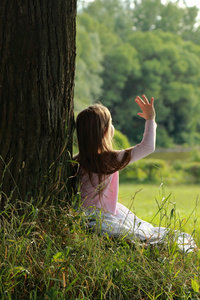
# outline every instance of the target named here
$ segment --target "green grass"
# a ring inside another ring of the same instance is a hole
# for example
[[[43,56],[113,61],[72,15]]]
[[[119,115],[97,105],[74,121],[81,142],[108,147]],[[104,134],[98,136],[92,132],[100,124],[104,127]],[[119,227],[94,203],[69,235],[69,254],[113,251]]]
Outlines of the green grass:
[[[23,203],[24,212],[20,214],[16,207],[8,202],[5,211],[1,212],[0,225],[1,240],[0,245],[0,299],[4,300],[23,299],[37,300],[93,299],[102,300],[106,299],[115,300],[133,299],[137,300],[160,299],[199,299],[200,285],[200,254],[198,250],[188,254],[179,251],[175,242],[170,241],[166,244],[159,247],[155,246],[143,247],[136,243],[135,245],[124,239],[115,239],[100,235],[99,232],[90,232],[87,227],[87,219],[81,214],[68,205],[54,206],[44,202],[38,203],[38,207],[34,206],[30,203]],[[175,189],[169,187],[164,190],[156,186],[145,185],[141,191],[136,195],[134,205],[139,217],[143,218],[149,221],[159,209],[153,203],[156,196],[159,202],[164,193],[168,194]],[[131,196],[142,187],[141,185],[133,186],[124,184],[120,186],[120,194],[124,204],[129,203]],[[166,206],[170,213],[169,205],[167,201],[158,214],[159,218],[166,210]],[[167,222],[171,219],[167,213],[163,218],[163,222]],[[200,246],[199,230],[196,236],[196,243]],[[174,223],[179,218],[174,214]],[[192,189],[195,195],[194,189],[198,187],[193,185]],[[187,206],[192,210],[193,204]]]
[[[161,152],[159,151],[153,153],[148,156],[147,159],[162,159],[169,162],[173,162],[177,160],[186,161],[186,160],[190,160],[193,156],[196,151],[195,149],[193,150],[188,150],[183,148],[179,150],[181,151],[166,151],[166,150]]]
[[[198,206],[197,204],[200,194],[200,185],[173,185],[167,186],[156,184],[137,184],[123,183],[120,184],[119,197],[121,203],[128,207],[131,207],[131,210],[140,218],[146,221],[151,221],[158,209],[158,204],[156,202],[161,203],[163,198],[169,197],[168,202],[168,214],[175,205],[177,217],[184,222],[189,216],[190,218],[185,226],[185,228],[190,234],[193,230],[195,221],[199,228],[200,224],[200,202]],[[160,222],[160,215],[159,213],[153,222],[157,226]],[[130,200],[134,198],[134,200]]]

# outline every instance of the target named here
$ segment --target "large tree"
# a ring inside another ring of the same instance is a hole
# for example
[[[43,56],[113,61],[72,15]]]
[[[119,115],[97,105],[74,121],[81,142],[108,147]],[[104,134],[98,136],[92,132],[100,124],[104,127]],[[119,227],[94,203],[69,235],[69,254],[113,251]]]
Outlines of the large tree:
[[[27,200],[32,194],[35,198],[41,191],[42,197],[56,189],[60,191],[65,186],[69,172],[67,167],[71,152],[73,123],[73,103],[75,60],[76,10],[76,0],[2,0],[0,4],[0,180],[1,206],[4,207],[5,199],[15,192],[15,199]]]
[[[99,100],[110,109],[115,127],[127,136],[132,144],[140,141],[144,124],[137,116],[137,106],[133,104],[134,97],[144,93],[149,97],[154,94],[158,125],[157,136],[157,147],[170,147],[174,144],[184,144],[192,145],[199,144],[200,138],[199,130],[200,124],[199,117],[199,106],[198,101],[200,93],[199,83],[200,77],[200,51],[200,47],[191,42],[183,40],[192,37],[197,37],[198,30],[196,29],[195,20],[198,8],[179,7],[177,3],[168,2],[164,5],[160,0],[122,1],[118,0],[95,0],[87,5],[79,14],[78,30],[84,28],[88,35],[95,35],[99,37],[102,59],[101,63],[103,68],[100,76],[103,82]],[[88,51],[82,51],[81,59],[85,62],[85,69],[89,69],[87,57]],[[89,83],[79,81],[79,91],[87,90]],[[85,49],[85,39],[78,38],[79,49]],[[77,60],[77,78],[81,78],[80,69],[80,60]],[[127,5],[131,2],[135,3],[134,7]]]

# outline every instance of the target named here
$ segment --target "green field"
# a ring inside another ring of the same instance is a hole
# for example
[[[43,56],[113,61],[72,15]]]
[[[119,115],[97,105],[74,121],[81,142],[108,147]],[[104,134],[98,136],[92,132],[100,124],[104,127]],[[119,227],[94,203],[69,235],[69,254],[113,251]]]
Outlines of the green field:
[[[120,184],[119,197],[119,202],[130,208],[138,217],[144,220],[149,222],[153,221],[153,224],[158,225],[160,221],[160,212],[154,219],[153,218],[155,215],[158,211],[158,207],[157,200],[160,205],[163,199],[168,198],[167,203],[164,207],[167,209],[168,217],[173,207],[177,208],[176,209],[176,218],[184,222],[185,222],[190,215],[190,217],[184,228],[186,230],[190,232],[193,231],[194,225],[195,220],[197,219],[197,225],[200,225],[200,203],[196,207],[196,204],[198,201],[200,193],[200,185],[177,185],[169,186],[150,184],[137,184],[124,183]],[[165,225],[163,220],[162,226]]]
[[[148,156],[147,159],[151,158],[152,159],[162,159],[169,162],[173,162],[177,160],[186,161],[190,160],[199,150],[198,148],[192,148],[194,149],[188,148],[181,148],[179,149],[174,149],[170,151],[169,149],[163,149],[162,151],[158,149],[153,153]]]
[[[0,273],[0,300],[19,299],[41,300],[46,299],[113,299],[123,300],[128,299],[143,300],[164,299],[199,299],[200,289],[199,273],[200,269],[200,251],[196,250],[190,253],[186,253],[179,250],[175,240],[169,238],[161,245],[148,247],[144,244],[132,243],[124,237],[119,239],[100,234],[98,227],[93,231],[88,230],[87,221],[84,214],[75,210],[70,206],[57,206],[51,205],[41,197],[41,202],[37,207],[28,202],[24,203],[24,214],[20,215],[17,206],[7,205],[1,216],[1,232],[0,255],[1,264]],[[155,198],[160,203],[171,194],[162,211],[154,218],[153,223],[159,226],[159,217],[166,213],[165,219],[161,225],[165,226],[165,221],[170,221],[167,226],[193,234],[195,216],[194,212],[184,227],[187,217],[192,213],[200,189],[198,185],[184,186],[164,186],[145,184],[120,184],[120,202],[129,207],[133,204],[132,210],[141,218],[150,222],[158,210]],[[197,245],[200,245],[199,230],[193,235]],[[180,214],[176,213],[175,218],[169,218],[174,207],[176,201],[176,209]],[[195,211],[196,216],[200,216],[199,207]]]

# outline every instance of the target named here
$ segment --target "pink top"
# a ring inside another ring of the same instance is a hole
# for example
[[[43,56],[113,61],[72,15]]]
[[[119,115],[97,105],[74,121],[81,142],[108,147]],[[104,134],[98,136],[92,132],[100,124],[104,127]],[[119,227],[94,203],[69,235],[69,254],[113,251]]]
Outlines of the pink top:
[[[82,207],[95,207],[106,211],[114,215],[118,212],[117,207],[118,198],[119,176],[118,171],[110,175],[105,175],[105,177],[99,186],[98,179],[98,173],[92,173],[92,182],[91,182],[87,173],[81,170],[80,175],[81,186],[80,188],[82,204]],[[129,164],[134,162],[150,154],[155,151],[156,129],[157,126],[154,120],[147,120],[145,126],[145,131],[141,143],[133,147],[131,151],[131,159]],[[120,161],[123,157],[125,150],[120,150],[118,156]],[[98,192],[102,189],[102,193]]]

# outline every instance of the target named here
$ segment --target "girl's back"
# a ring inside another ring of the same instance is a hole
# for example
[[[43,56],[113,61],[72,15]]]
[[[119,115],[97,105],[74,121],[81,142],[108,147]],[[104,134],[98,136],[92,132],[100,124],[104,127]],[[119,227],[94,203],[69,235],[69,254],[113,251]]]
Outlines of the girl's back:
[[[155,148],[155,140],[156,124],[154,119],[155,115],[154,113],[152,118],[147,120],[146,123],[144,135],[141,143],[134,147],[119,151],[114,151],[112,147],[112,139],[114,134],[114,130],[110,113],[107,108],[102,105],[97,104],[87,108],[78,115],[76,123],[77,135],[79,150],[77,160],[80,164],[80,169],[79,173],[80,181],[81,203],[83,207],[93,207],[107,211],[115,215],[117,212],[118,190],[119,181],[118,176],[118,172],[129,164],[153,152]]]

